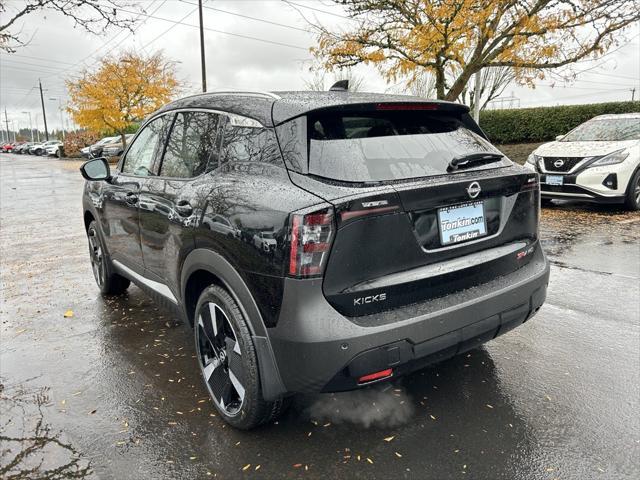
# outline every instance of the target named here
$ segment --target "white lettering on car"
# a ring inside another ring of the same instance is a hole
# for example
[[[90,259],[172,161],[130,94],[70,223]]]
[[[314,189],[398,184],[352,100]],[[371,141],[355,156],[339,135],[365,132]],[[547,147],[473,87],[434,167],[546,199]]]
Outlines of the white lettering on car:
[[[368,304],[387,300],[387,293],[381,293],[379,294],[362,297],[358,297],[353,299],[354,306],[360,306],[364,304]]]

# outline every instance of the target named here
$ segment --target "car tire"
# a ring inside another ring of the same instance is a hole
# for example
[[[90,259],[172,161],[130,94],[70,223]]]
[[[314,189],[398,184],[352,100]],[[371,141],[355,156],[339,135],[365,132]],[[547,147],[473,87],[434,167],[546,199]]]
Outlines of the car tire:
[[[211,285],[202,292],[196,306],[194,320],[194,334],[197,360],[207,389],[217,411],[225,422],[236,428],[248,430],[275,419],[283,412],[287,403],[284,398],[272,402],[266,401],[262,398],[257,356],[248,325],[236,301],[225,289],[217,285]]]
[[[106,252],[103,241],[98,229],[97,222],[92,220],[87,230],[91,265],[95,280],[102,294],[109,295],[118,295],[123,293],[130,285],[130,280],[122,276],[115,272]]]
[[[632,176],[628,186],[625,200],[625,204],[626,208],[632,211],[640,210],[640,168]]]

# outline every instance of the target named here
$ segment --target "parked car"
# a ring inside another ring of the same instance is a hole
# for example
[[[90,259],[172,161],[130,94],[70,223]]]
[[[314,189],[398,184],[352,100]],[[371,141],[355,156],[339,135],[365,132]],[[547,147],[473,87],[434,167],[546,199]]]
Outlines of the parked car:
[[[99,141],[89,147],[87,152],[88,158],[95,158],[103,156],[103,149],[105,145],[118,141],[119,137],[115,136],[105,137]],[[81,155],[83,152],[81,149]]]
[[[117,136],[115,141],[103,144],[102,149],[101,156],[108,157],[106,158],[119,157],[124,152],[125,146],[123,145],[121,137]],[[126,134],[125,138],[127,145],[128,145],[134,134]]]
[[[61,143],[57,140],[51,140],[40,143],[36,143],[32,145],[28,148],[28,153],[35,155],[46,155],[47,148]]]
[[[1,148],[2,152],[9,153],[13,152],[14,147],[14,143],[11,143],[10,142],[2,144],[0,148]]]
[[[90,258],[97,285],[103,294],[122,294],[132,281],[171,308],[194,328],[197,362],[216,410],[227,423],[246,430],[274,418],[286,407],[288,397],[297,392],[335,392],[357,389],[411,372],[476,347],[529,320],[544,303],[550,270],[538,238],[539,198],[538,174],[512,162],[492,146],[462,104],[413,97],[333,91],[329,92],[208,93],[169,103],[147,119],[113,172],[104,158],[91,160],[80,168],[85,180],[83,203]],[[283,232],[269,253],[246,241],[258,232]],[[216,215],[232,219],[242,234],[233,237],[212,227]],[[172,214],[145,207],[152,204],[168,205]]]
[[[549,204],[554,199],[574,199],[600,203],[623,204],[630,210],[640,210],[640,113],[600,115],[582,124],[554,141],[540,146],[529,156],[526,167],[541,174],[541,191],[543,203]]]
[[[50,143],[45,149],[45,154],[48,156],[54,156],[58,157],[60,156],[61,148],[63,147],[63,143],[59,141],[58,141],[54,143]]]
[[[13,154],[14,153],[20,154],[27,153],[28,153],[28,149],[35,143],[33,142],[25,142],[14,148]]]
[[[227,236],[236,237],[240,237],[240,230],[232,225],[230,221],[222,215],[213,214],[204,216],[202,222],[202,227],[215,231]]]
[[[259,232],[253,236],[253,242],[255,247],[263,251],[268,253],[273,251],[277,248],[277,243],[274,237],[274,232]]]

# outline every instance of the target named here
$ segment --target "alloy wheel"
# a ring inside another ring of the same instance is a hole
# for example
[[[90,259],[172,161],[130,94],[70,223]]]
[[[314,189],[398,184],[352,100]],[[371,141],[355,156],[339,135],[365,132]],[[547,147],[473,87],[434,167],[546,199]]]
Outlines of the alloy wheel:
[[[198,313],[196,332],[196,342],[199,364],[206,384],[210,394],[217,407],[228,416],[236,416],[240,411],[245,399],[244,374],[240,345],[236,334],[227,315],[220,306],[212,302],[204,303]]]
[[[104,280],[104,260],[102,248],[95,229],[91,228],[88,233],[88,237],[90,254],[90,260],[94,277],[99,287],[102,287]]]
[[[635,201],[636,201],[636,205],[640,205],[640,174],[637,179],[634,191]]]

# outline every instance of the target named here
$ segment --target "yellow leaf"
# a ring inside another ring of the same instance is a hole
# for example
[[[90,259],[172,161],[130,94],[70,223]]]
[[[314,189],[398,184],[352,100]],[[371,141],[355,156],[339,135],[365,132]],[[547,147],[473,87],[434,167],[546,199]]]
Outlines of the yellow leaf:
[[[392,436],[384,438],[385,443],[386,442],[389,442],[393,440],[395,437],[396,436]]]
[[[251,464],[249,464],[245,465],[242,469],[244,471],[248,470],[250,468]]]
[[[66,318],[70,318],[74,316],[74,312],[72,310],[68,310],[64,313],[64,317]]]

